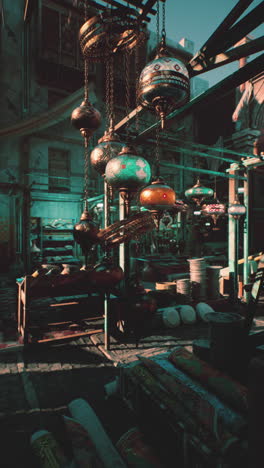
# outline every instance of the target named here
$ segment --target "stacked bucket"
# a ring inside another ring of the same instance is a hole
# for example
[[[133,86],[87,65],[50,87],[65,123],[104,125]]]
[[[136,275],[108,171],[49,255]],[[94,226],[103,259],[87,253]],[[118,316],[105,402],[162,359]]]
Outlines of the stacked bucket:
[[[202,301],[206,300],[206,285],[207,279],[206,266],[207,268],[206,262],[204,258],[193,258],[188,260],[190,267],[190,279],[192,291],[192,296],[193,300]]]

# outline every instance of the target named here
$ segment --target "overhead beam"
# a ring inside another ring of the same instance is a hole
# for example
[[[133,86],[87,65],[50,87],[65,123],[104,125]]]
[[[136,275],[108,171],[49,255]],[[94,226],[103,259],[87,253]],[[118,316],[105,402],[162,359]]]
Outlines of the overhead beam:
[[[217,171],[214,171],[203,169],[186,166],[167,162],[168,161],[164,161],[160,160],[160,165],[165,167],[172,168],[181,169],[187,171],[200,173],[204,174],[208,174],[224,178],[230,179],[234,179],[245,180],[246,178],[242,176],[236,176],[232,174],[226,175],[228,174]]]
[[[216,48],[219,40],[223,35],[234,23],[248,7],[254,0],[239,0],[238,2],[214,32],[204,44],[201,48],[193,58],[190,63],[190,66],[195,66],[198,62],[205,57],[210,57],[216,53]]]
[[[196,156],[204,158],[220,160],[230,163],[236,163],[239,161],[230,158],[226,158],[221,156],[214,155],[198,151],[191,148],[190,149],[182,147],[181,147],[166,139],[165,140],[165,141],[162,146],[166,146],[168,148],[172,149],[172,148],[176,151],[180,151],[185,154]],[[148,140],[147,142],[154,144],[157,142],[154,140]]]
[[[191,77],[197,76],[197,75],[211,70],[227,64],[232,62],[238,60],[243,57],[247,57],[260,51],[264,50],[264,35],[259,38],[254,40],[223,53],[217,55],[212,59],[204,59],[196,62],[195,66],[190,64],[187,67]]]
[[[262,23],[263,23],[264,13],[264,1],[257,6],[242,19],[238,22],[227,32],[225,34],[219,41],[214,50],[214,55],[218,53],[226,51],[229,47],[233,46]]]
[[[250,154],[242,152],[239,152],[222,147],[218,148],[214,146],[210,146],[195,142],[195,141],[188,140],[177,137],[174,138],[169,135],[165,135],[164,138],[176,144],[176,145],[180,143],[178,142],[185,144],[193,146],[196,148],[200,148],[206,150],[212,150],[215,152],[219,152],[221,153],[234,155],[239,157],[248,158],[255,158],[255,155]],[[162,140],[162,135],[160,137]],[[236,162],[238,161],[234,161],[232,162]]]

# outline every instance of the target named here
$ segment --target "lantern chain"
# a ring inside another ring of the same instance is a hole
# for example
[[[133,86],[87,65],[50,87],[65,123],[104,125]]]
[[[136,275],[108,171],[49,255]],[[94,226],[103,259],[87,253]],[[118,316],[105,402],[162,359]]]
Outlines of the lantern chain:
[[[126,132],[128,136],[129,122],[129,117],[128,119],[129,111],[130,97],[129,78],[129,58],[130,56],[128,51],[125,51],[125,87],[126,97],[125,95],[126,113],[127,118],[126,127]]]
[[[108,60],[107,60],[105,65],[106,83],[106,94],[105,98],[106,102],[105,101],[106,113],[107,124],[109,124],[110,118],[110,64]]]
[[[89,192],[89,153],[88,149],[89,143],[89,139],[87,135],[85,135],[84,138],[84,195],[85,203],[87,203]]]
[[[138,135],[139,131],[139,117],[138,113],[139,99],[138,95],[139,79],[140,70],[139,69],[139,43],[137,42],[135,49],[135,68],[136,78],[135,83],[136,81],[135,97],[136,101],[135,103],[136,107],[135,126],[135,130]]]
[[[165,0],[163,0],[162,7],[162,30],[161,35],[163,40],[165,41],[166,39],[166,31],[165,24],[166,20],[165,11]]]
[[[88,84],[88,61],[86,56],[84,56],[84,102],[87,103],[88,103],[89,99]],[[85,0],[84,5],[84,19],[86,23],[88,15],[87,0]]]
[[[156,177],[159,178],[160,174],[160,156],[159,152],[160,148],[160,124],[157,118],[156,133]]]
[[[157,3],[157,8],[156,25],[156,30],[157,40],[157,44],[159,44],[160,27],[160,6],[159,4],[160,0],[158,0]]]
[[[113,127],[114,123],[114,59],[113,54],[110,55],[109,66],[109,77],[110,75],[109,82],[109,114],[110,126]]]

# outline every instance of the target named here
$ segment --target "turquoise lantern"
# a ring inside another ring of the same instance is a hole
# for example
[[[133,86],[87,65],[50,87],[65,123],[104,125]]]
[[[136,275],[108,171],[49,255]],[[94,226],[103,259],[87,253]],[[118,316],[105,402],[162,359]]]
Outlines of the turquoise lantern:
[[[198,206],[200,205],[202,201],[206,198],[213,197],[214,193],[213,189],[206,187],[201,184],[199,179],[198,179],[196,184],[192,187],[186,190],[185,193],[186,198],[193,200]]]
[[[121,196],[124,200],[126,204],[127,214],[128,214],[129,205],[131,200],[137,191],[149,183],[151,176],[151,169],[147,160],[137,154],[133,147],[128,146],[124,146],[119,154],[115,157],[109,160],[105,169],[105,180],[113,189],[118,189]]]

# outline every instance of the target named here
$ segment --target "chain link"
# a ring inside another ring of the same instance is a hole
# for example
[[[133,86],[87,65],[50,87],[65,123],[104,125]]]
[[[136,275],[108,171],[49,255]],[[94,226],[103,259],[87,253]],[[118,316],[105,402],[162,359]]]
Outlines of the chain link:
[[[110,64],[108,60],[106,60],[105,68],[106,88],[105,104],[106,112],[106,123],[109,127],[110,117]]]
[[[110,56],[109,63],[110,61],[109,72],[110,77],[109,80],[109,120],[110,125],[113,125],[114,119],[114,57],[112,53]]]
[[[84,139],[84,197],[85,201],[88,200],[89,190],[89,149],[88,151],[89,143],[89,139],[85,134]]]
[[[162,39],[166,40],[166,31],[165,24],[166,20],[165,13],[165,0],[163,0],[162,7]]]
[[[135,75],[136,73],[135,82],[136,82],[135,95],[136,102],[135,103],[136,107],[135,124],[135,130],[138,135],[139,131],[139,117],[138,113],[139,99],[138,95],[139,79],[140,74],[139,63],[139,42],[137,42],[135,49]]]
[[[129,115],[130,101],[130,95],[129,76],[129,71],[130,55],[128,51],[125,51],[125,90],[126,94],[125,98],[126,112],[127,117]],[[129,119],[128,119],[126,123],[126,132],[128,135],[129,123],[130,125]]]
[[[88,81],[88,72],[89,70],[87,57],[84,57],[84,100],[86,104],[89,100]],[[88,13],[88,11],[87,0],[85,0],[84,3],[84,18],[85,22],[87,21]]]
[[[160,153],[159,155],[160,147],[160,123],[158,118],[157,116],[156,134],[156,176],[159,177],[160,175]]]
[[[156,26],[157,43],[158,45],[160,41],[160,3],[159,5],[160,0],[157,0],[157,9]]]

